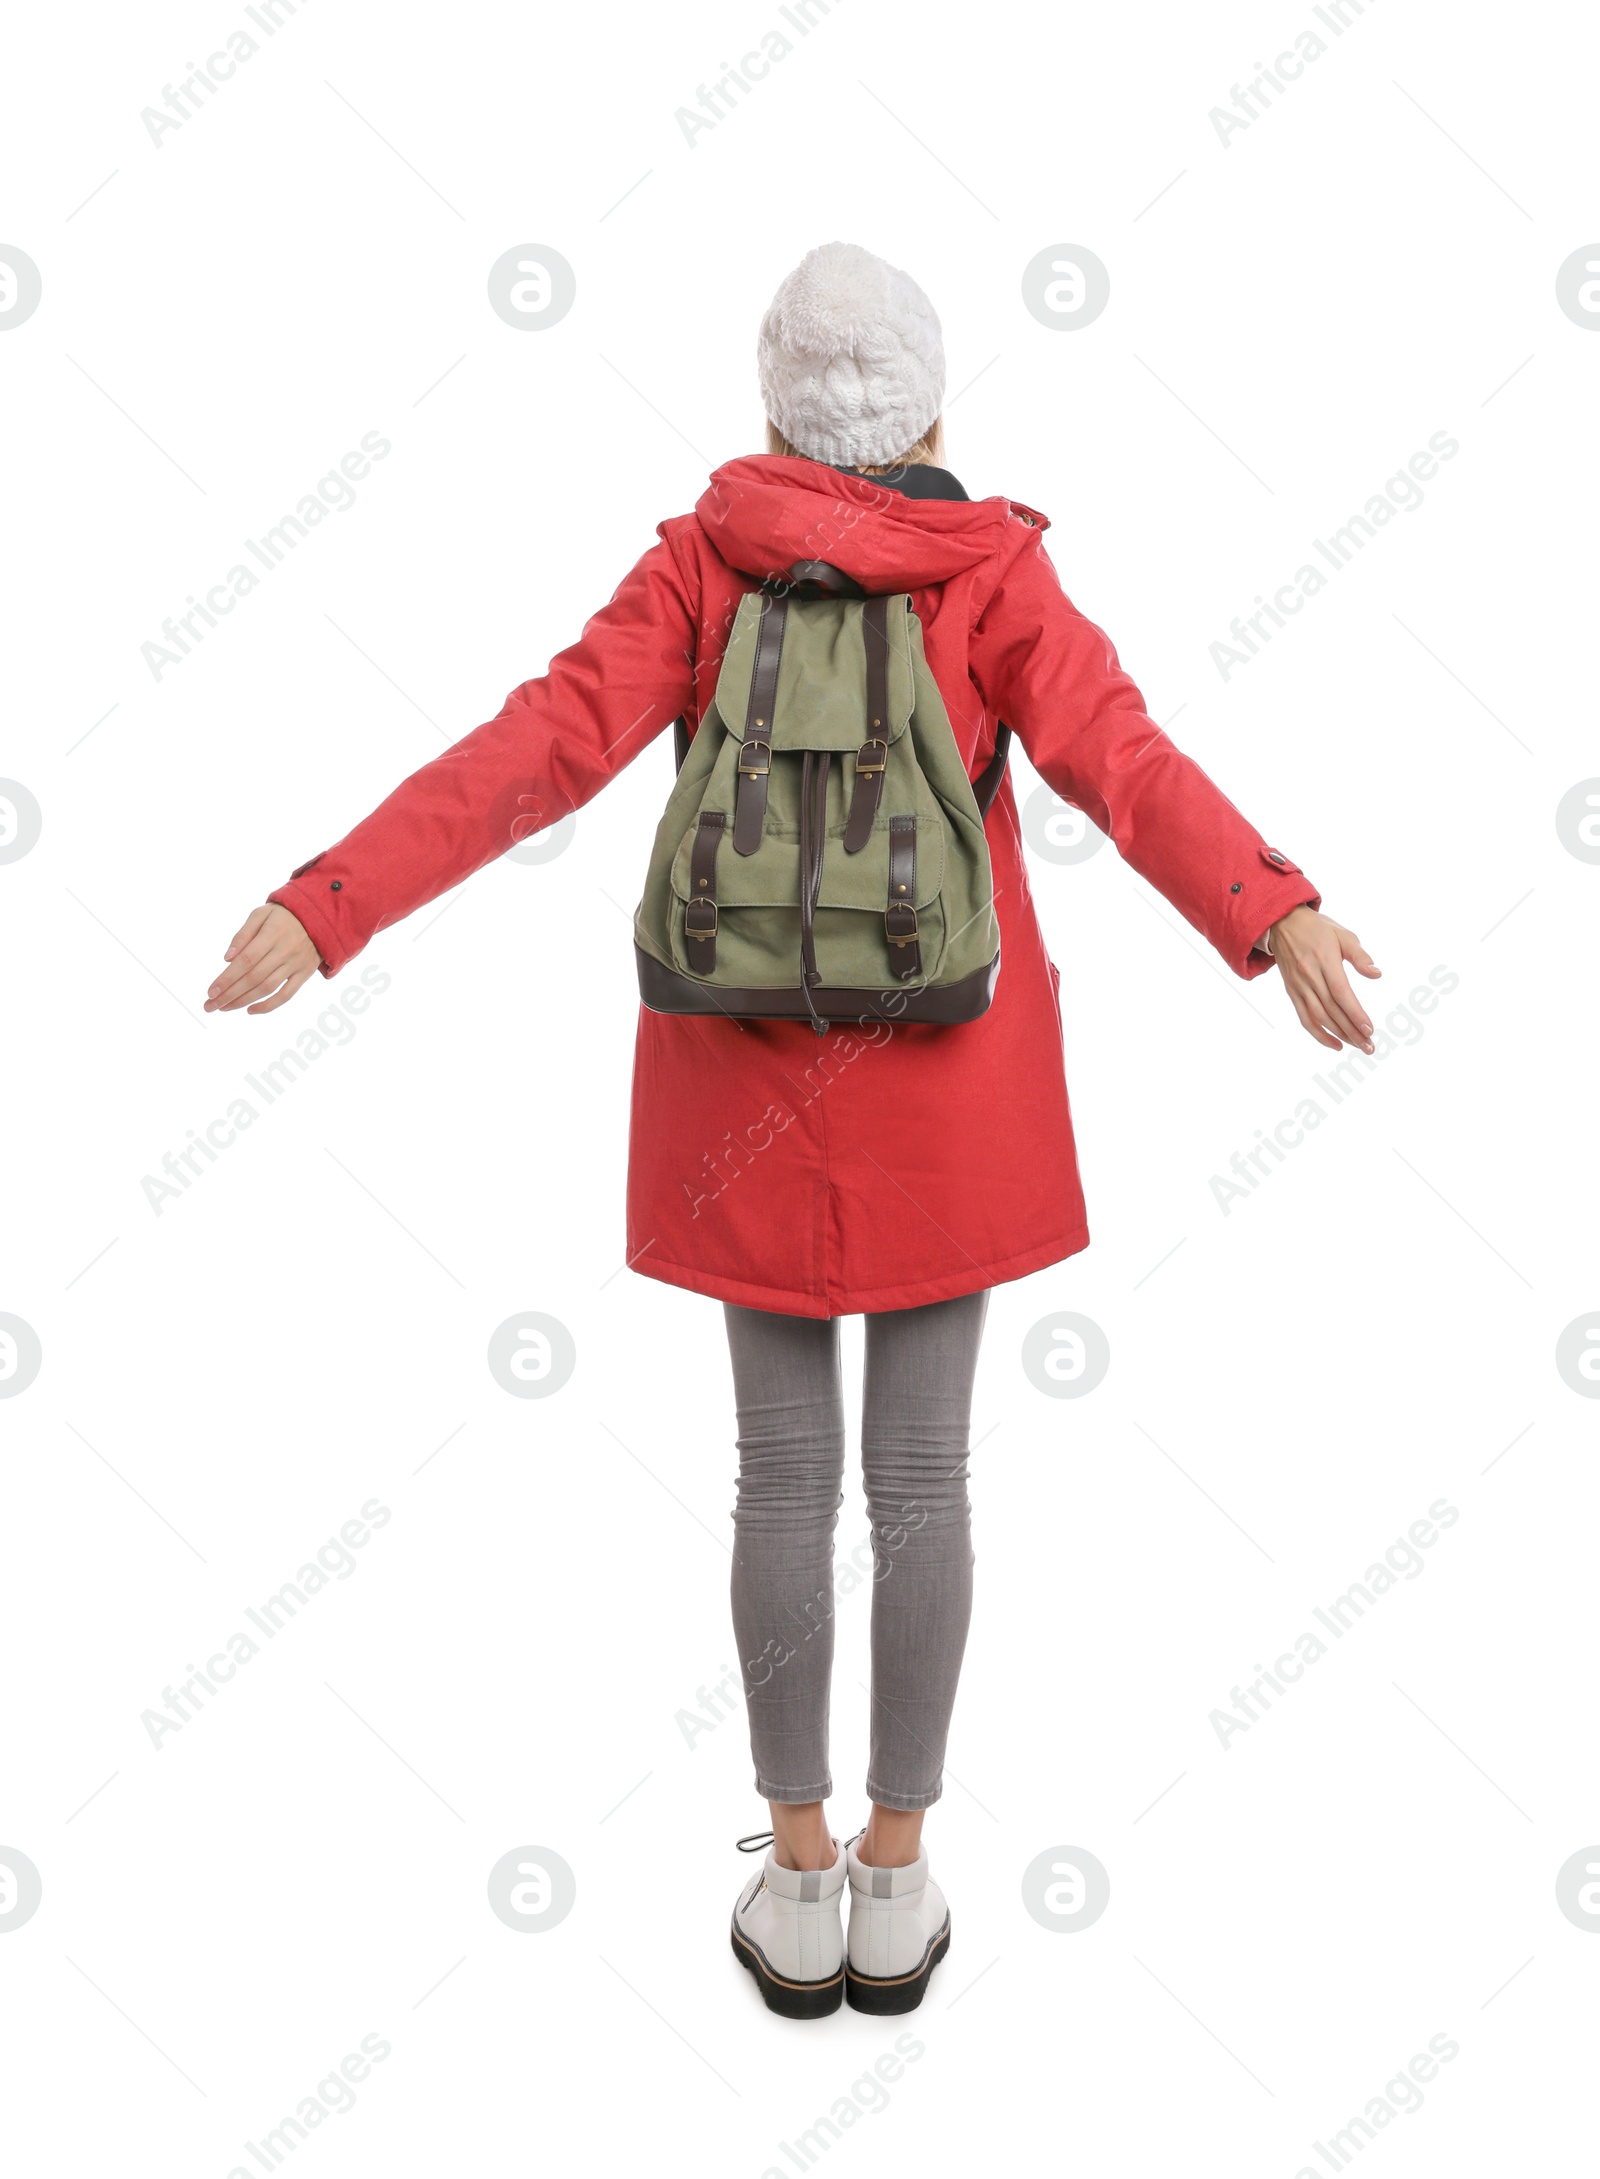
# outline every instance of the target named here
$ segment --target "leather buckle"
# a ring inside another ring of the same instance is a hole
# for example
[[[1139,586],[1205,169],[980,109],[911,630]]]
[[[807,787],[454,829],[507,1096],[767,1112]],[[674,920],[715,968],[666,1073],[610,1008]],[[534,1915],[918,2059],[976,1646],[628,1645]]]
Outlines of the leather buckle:
[[[739,777],[761,777],[771,772],[771,743],[758,737],[746,737],[741,746],[736,770]],[[753,750],[764,756],[765,761],[745,761]]]
[[[917,913],[913,906],[903,903],[894,903],[885,910],[886,935],[890,944],[900,946],[917,943],[919,935]]]
[[[886,769],[888,746],[887,741],[880,737],[872,737],[862,744],[857,753],[855,768],[857,775],[871,775],[883,773]],[[875,758],[868,758],[868,751],[877,750],[882,754]]]
[[[693,899],[686,904],[685,915],[685,929],[689,936],[697,939],[714,938],[718,931],[718,906],[714,900],[702,899]],[[709,915],[709,921],[704,920]]]

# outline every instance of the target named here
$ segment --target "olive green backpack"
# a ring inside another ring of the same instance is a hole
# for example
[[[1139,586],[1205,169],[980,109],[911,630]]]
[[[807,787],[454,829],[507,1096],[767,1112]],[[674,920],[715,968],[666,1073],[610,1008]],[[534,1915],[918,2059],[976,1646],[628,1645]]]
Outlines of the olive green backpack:
[[[984,818],[1005,773],[1010,729],[998,726],[995,756],[978,782],[970,782],[924,652],[921,626],[907,594],[869,597],[837,569],[813,561],[741,598],[711,703],[691,740],[677,721],[679,775],[660,822],[634,927],[642,1002],[656,1012],[807,1020],[822,1034],[832,1017],[958,1023],[979,1017],[990,1004],[999,968],[999,942]]]

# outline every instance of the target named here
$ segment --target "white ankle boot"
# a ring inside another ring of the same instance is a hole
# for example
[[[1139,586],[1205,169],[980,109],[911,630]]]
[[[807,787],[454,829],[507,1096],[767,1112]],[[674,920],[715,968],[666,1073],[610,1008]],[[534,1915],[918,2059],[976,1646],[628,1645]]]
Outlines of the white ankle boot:
[[[735,1955],[753,1974],[769,2009],[789,2018],[808,2019],[834,2013],[842,2002],[844,1978],[841,1908],[847,1870],[845,1850],[835,1841],[834,1867],[819,1871],[796,1871],[779,1866],[773,1849],[767,1852],[762,1870],[742,1890],[732,1917],[731,1939]]]
[[[860,1862],[857,1839],[846,1846],[850,1896],[847,1959],[846,1994],[853,2009],[872,2014],[896,2014],[920,2006],[933,1970],[950,1947],[950,1917],[943,1893],[931,1879],[926,1851],[907,1867],[873,1867]]]

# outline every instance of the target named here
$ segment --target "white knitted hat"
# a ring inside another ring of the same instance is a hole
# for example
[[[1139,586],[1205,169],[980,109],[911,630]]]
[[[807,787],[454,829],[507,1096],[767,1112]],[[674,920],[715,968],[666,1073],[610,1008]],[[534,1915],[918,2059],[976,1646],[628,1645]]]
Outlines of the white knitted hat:
[[[940,323],[928,298],[911,277],[857,245],[833,241],[812,250],[782,282],[762,322],[757,346],[760,388],[767,414],[791,445],[811,459],[850,466],[885,464],[908,452],[940,413],[946,379]]]

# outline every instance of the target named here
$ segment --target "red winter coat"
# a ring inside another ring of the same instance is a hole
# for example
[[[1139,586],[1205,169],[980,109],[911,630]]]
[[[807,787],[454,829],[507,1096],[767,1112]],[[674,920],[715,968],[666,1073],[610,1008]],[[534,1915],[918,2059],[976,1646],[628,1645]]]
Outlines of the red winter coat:
[[[831,561],[872,592],[909,591],[969,775],[982,771],[999,719],[1009,723],[1040,775],[1112,837],[1123,856],[1246,978],[1271,965],[1251,947],[1270,923],[1318,894],[1151,721],[1107,639],[1069,604],[1042,543],[1045,518],[1011,500],[922,500],[803,459],[752,456],[719,468],[692,515],[674,518],[572,647],[509,697],[501,713],[408,779],[369,817],[270,896],[300,918],[333,976],[373,937],[504,851],[535,809],[546,824],[585,803],[682,713],[694,724],[710,697],[739,597],[802,558]],[[1003,961],[992,1009],[970,1025],[837,1025],[820,1040],[808,1024],[639,1014],[632,1097],[627,1252],[634,1269],[672,1284],[756,1308],[820,1317],[930,1303],[1035,1272],[1088,1244],[1064,1073],[1058,991],[1029,892],[1010,780],[987,817]]]

